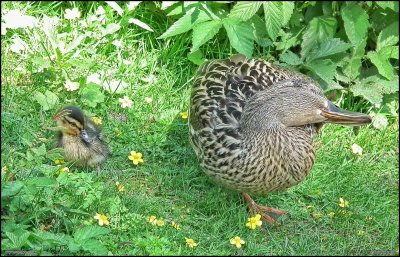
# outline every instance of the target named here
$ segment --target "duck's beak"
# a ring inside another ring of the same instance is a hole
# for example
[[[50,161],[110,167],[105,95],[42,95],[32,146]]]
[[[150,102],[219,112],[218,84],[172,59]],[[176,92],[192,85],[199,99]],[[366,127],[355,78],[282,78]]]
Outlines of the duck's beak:
[[[319,114],[325,118],[326,118],[325,122],[338,124],[350,126],[356,126],[365,125],[371,123],[372,120],[370,116],[362,113],[352,112],[340,109],[331,102],[329,100],[327,108],[321,110],[321,114]]]

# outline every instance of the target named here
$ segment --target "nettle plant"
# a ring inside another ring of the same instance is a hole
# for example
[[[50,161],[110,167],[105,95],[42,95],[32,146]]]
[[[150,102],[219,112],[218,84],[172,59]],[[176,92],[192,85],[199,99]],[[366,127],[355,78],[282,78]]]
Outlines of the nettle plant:
[[[238,52],[251,58],[255,50],[260,50],[269,59],[305,72],[317,80],[325,91],[345,89],[352,92],[354,96],[361,96],[376,108],[380,108],[383,102],[390,102],[390,107],[386,106],[387,113],[397,117],[398,107],[398,100],[393,101],[395,94],[398,90],[398,2],[288,2],[241,2],[221,1],[217,2],[163,2],[160,8],[170,16],[178,18],[159,38],[163,39],[176,36],[186,32],[192,30],[192,46],[188,56],[195,64],[200,64],[204,61],[201,50],[202,46],[220,33],[226,33],[231,46]]]

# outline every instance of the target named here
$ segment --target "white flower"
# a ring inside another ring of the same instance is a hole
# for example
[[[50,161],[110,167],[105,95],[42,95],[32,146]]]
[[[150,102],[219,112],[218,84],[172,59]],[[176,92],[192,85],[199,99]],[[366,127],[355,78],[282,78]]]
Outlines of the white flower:
[[[132,64],[132,62],[128,60],[123,60],[123,62],[122,60],[123,64],[128,65]]]
[[[106,80],[102,85],[106,91],[113,93],[120,93],[129,85],[123,81],[122,81],[113,80],[108,83]]]
[[[67,9],[66,8],[64,17],[65,19],[69,19],[71,20],[79,18],[81,15],[80,11],[76,8],[72,8],[74,9]]]
[[[131,11],[135,9],[141,2],[142,1],[129,1],[129,3],[127,5],[128,11]]]
[[[27,50],[27,48],[26,44],[23,40],[18,37],[17,37],[13,39],[13,43],[10,47],[10,49],[12,52],[19,53],[22,51]]]
[[[358,145],[357,144],[353,144],[351,148],[352,148],[352,152],[355,154],[362,155],[362,153],[363,149]]]
[[[140,79],[144,82],[149,83],[157,82],[157,78],[155,77],[156,76],[152,74],[148,76],[148,77]]]
[[[78,89],[79,87],[79,83],[77,82],[72,82],[69,80],[67,80],[65,84],[65,87],[67,91],[74,91]]]
[[[388,125],[388,121],[384,114],[378,114],[374,116],[373,119],[372,123],[375,128],[378,129],[383,129],[387,127]]]
[[[5,28],[13,29],[22,28],[32,28],[36,26],[38,22],[38,21],[35,17],[31,16],[25,15],[18,10],[9,10],[6,14],[2,16],[3,21],[4,19],[4,24]]]
[[[5,23],[1,23],[1,35],[5,35],[7,31],[6,28]]]
[[[104,15],[105,13],[105,9],[101,6],[99,6],[95,13],[97,15]]]
[[[145,97],[145,102],[149,104],[152,103],[153,99],[148,97]]]
[[[101,74],[95,73],[92,74],[88,76],[86,81],[88,82],[86,83],[91,83],[91,82],[99,85],[101,84],[100,75]]]
[[[112,43],[113,45],[119,48],[122,48],[123,47],[123,43],[122,39],[118,40],[114,40]]]
[[[133,103],[133,101],[129,99],[129,97],[128,96],[124,96],[124,98],[119,98],[119,102],[121,103],[121,107],[124,108],[131,108],[131,107]]]
[[[146,59],[142,59],[140,63],[140,67],[143,68],[147,66],[147,60]]]

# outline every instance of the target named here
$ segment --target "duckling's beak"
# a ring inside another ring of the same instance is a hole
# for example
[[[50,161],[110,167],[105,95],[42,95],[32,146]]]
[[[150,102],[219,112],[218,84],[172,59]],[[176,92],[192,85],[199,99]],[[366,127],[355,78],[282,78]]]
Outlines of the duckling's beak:
[[[325,122],[338,124],[352,126],[356,126],[365,125],[371,123],[372,120],[370,116],[362,113],[352,112],[344,110],[341,109],[334,105],[332,102],[328,101],[328,105],[326,109],[322,109],[320,115],[326,118]]]

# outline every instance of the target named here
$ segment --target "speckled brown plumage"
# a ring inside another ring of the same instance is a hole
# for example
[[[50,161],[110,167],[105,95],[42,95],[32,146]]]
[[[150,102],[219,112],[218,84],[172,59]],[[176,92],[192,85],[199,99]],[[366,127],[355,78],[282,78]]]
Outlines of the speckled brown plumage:
[[[349,125],[358,125],[370,123],[370,119],[367,115],[357,114],[344,114],[324,97],[323,93],[314,81],[305,75],[274,65],[260,59],[248,59],[241,55],[237,55],[228,59],[208,61],[199,68],[193,85],[189,119],[190,139],[203,171],[216,183],[225,187],[242,192],[256,194],[263,194],[288,188],[303,181],[313,166],[315,159],[315,152],[312,138],[319,130],[324,122],[330,122]]]

